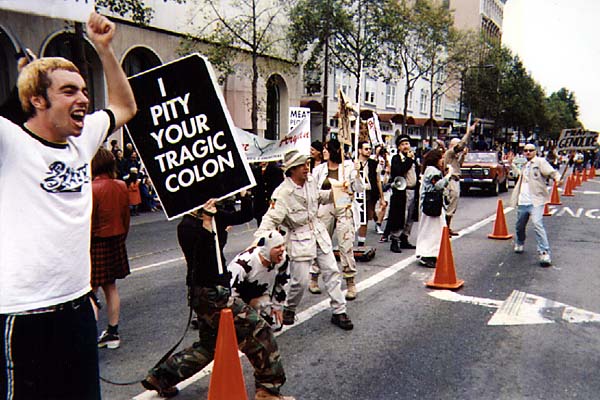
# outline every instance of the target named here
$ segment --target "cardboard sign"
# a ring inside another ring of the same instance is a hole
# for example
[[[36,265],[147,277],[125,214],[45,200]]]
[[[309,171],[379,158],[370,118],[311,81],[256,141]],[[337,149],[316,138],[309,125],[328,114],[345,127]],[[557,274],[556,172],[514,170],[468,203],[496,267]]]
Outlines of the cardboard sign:
[[[0,0],[0,9],[5,9],[24,13],[44,16],[81,22],[86,22],[94,8],[95,0],[4,0]]]
[[[557,151],[576,150],[592,150],[598,147],[598,139],[599,135],[598,132],[584,131],[581,129],[564,129],[561,133],[560,137],[557,143]]]
[[[290,132],[306,119],[308,119],[308,123],[310,128],[310,116],[311,112],[310,108],[296,107],[289,107],[289,128]]]
[[[173,219],[185,213],[198,208],[210,198],[222,199],[256,184],[247,161],[236,139],[235,129],[211,68],[207,60],[196,53],[170,63],[141,73],[129,78],[138,106],[138,113],[126,126],[136,149],[153,182],[168,219]]]
[[[370,140],[373,145],[377,144],[384,143],[382,138],[380,126],[378,116],[374,111],[373,116],[367,120],[367,124],[369,135]]]
[[[310,155],[310,122],[308,117],[299,123],[288,135],[279,140],[275,140],[265,139],[236,127],[236,133],[238,141],[241,145],[249,162],[261,162],[282,160],[285,153],[293,149],[299,150],[303,154]]]

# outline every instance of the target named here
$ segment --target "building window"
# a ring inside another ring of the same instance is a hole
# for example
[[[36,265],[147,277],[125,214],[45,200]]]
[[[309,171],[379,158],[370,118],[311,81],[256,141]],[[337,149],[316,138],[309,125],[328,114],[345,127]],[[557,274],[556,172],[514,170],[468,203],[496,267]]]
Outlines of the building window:
[[[437,72],[437,74],[436,78],[437,82],[442,82],[444,78],[444,68],[442,67],[441,66]]]
[[[389,107],[396,107],[396,85],[394,84],[387,84],[386,87],[386,106]]]
[[[122,63],[123,69],[128,77],[132,76],[162,64],[160,60],[153,52],[146,48],[142,47],[138,47],[129,51]]]
[[[350,75],[339,69],[335,69],[334,74],[334,81],[333,90],[334,94],[333,95],[334,99],[338,99],[338,89],[340,86],[345,95],[350,96]]]
[[[407,110],[410,111],[414,110],[413,109],[413,93],[412,89],[409,93],[408,98]]]
[[[374,80],[368,79],[366,80],[365,89],[365,95],[364,99],[365,103],[374,104],[375,104],[376,92],[375,94],[376,88],[376,83]]]
[[[437,95],[435,99],[434,111],[437,116],[441,115],[442,97],[441,95]]]
[[[16,77],[17,73],[16,66],[16,62],[14,58],[16,51],[9,37],[0,26],[0,104],[3,104],[16,84]]]
[[[280,93],[278,84],[271,77],[267,84],[267,125],[265,133],[265,139],[279,139],[280,131],[280,119],[281,115],[280,102]]]
[[[420,96],[420,111],[421,113],[425,113],[427,112],[427,108],[429,97],[428,91],[424,89],[421,89]]]

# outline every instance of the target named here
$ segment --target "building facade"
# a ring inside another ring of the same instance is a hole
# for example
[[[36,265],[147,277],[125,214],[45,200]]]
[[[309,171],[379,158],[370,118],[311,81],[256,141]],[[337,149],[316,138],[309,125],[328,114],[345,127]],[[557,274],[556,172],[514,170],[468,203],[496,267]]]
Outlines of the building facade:
[[[21,46],[31,49],[37,56],[61,56],[74,61],[80,49],[84,60],[92,109],[98,109],[106,106],[106,89],[101,64],[92,44],[82,35],[76,35],[75,22],[0,9],[0,103],[4,101],[15,86],[17,77],[16,54],[21,50]],[[156,5],[155,15],[158,22],[142,27],[123,18],[111,17],[117,25],[117,34],[113,43],[113,48],[127,75],[131,76],[143,71],[177,59],[185,54],[181,54],[181,45],[186,33],[182,28],[178,31],[165,28],[165,21],[170,21],[173,29],[187,19],[176,17],[191,11],[181,5],[173,5],[181,8],[166,9],[163,1],[156,1],[151,5]],[[302,83],[299,65],[283,58],[269,57],[258,57],[259,76],[258,89],[258,131],[261,136],[277,138],[288,133],[289,118],[288,107],[299,106]],[[251,58],[248,52],[233,49],[232,73],[222,77],[219,81],[227,105],[235,125],[246,130],[251,130]],[[200,54],[211,45],[200,44]],[[116,133],[115,137],[121,140],[121,133]]]

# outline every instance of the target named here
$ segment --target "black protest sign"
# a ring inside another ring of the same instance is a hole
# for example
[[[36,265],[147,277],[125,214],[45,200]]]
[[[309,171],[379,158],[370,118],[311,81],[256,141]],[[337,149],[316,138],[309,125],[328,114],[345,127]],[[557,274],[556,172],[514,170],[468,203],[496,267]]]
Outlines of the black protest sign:
[[[598,147],[598,132],[585,131],[581,129],[563,129],[557,143],[557,151],[580,150],[592,150]]]
[[[232,121],[208,63],[203,57],[194,54],[129,78],[139,110],[137,114],[127,125],[127,130],[152,181],[168,218],[172,219],[198,207],[211,198],[221,199],[255,185],[255,181],[245,157],[237,144]]]

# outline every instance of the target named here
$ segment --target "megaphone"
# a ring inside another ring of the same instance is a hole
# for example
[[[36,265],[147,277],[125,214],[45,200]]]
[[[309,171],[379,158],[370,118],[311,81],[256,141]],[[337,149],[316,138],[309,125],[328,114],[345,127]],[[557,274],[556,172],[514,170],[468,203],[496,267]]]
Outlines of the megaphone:
[[[396,178],[395,176],[393,183],[390,185],[392,189],[399,190],[397,191],[405,190],[407,185],[406,180],[405,178],[401,176],[397,176]]]

